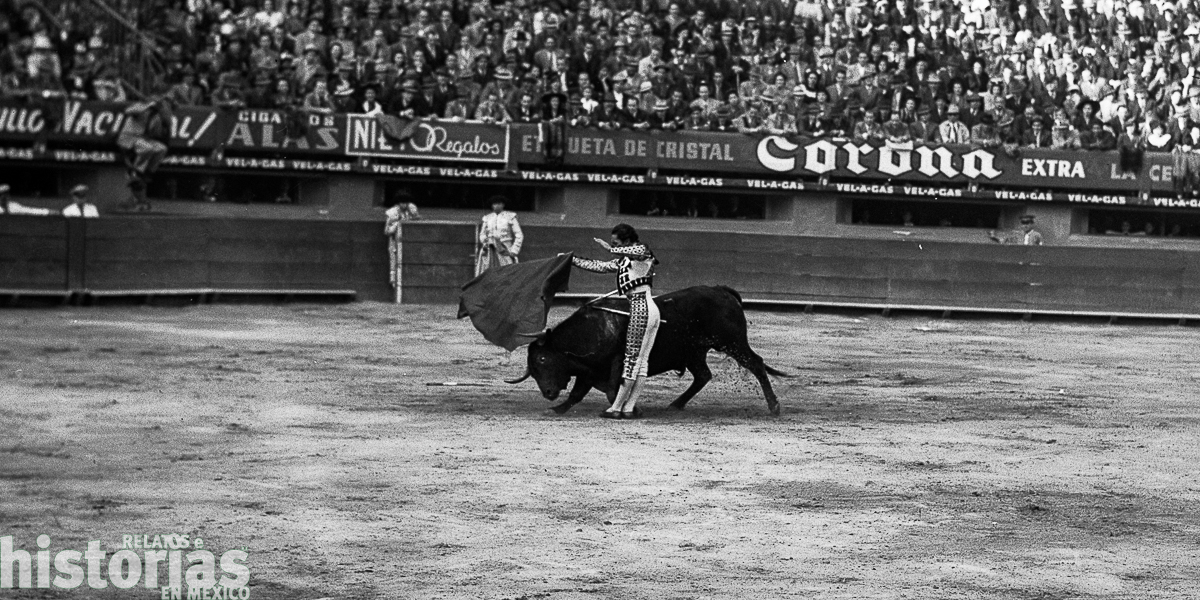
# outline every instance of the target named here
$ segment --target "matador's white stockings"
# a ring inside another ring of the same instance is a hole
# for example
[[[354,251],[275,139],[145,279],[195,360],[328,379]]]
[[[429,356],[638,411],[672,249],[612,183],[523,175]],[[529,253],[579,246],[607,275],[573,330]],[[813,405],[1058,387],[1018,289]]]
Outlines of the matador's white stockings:
[[[637,397],[642,387],[642,378],[635,379],[623,379],[615,400],[613,404],[608,410],[608,412],[615,413],[633,414],[636,403]]]

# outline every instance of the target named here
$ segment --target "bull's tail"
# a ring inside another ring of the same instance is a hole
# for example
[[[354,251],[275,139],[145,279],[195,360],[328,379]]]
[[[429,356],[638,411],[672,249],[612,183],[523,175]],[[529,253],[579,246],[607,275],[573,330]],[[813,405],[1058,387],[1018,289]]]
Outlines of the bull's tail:
[[[764,367],[767,373],[774,376],[782,378],[791,378],[792,375],[774,368],[764,363]]]
[[[736,300],[739,306],[743,306],[743,300],[739,292],[730,287],[722,285],[717,286],[717,288],[725,291],[732,295]]]

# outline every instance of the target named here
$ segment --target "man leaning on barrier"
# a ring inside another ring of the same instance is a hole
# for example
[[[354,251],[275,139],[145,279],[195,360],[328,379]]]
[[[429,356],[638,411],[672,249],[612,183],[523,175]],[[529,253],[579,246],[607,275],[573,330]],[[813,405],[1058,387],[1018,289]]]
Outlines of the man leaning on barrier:
[[[88,186],[80,184],[75,186],[71,191],[71,195],[72,203],[65,207],[62,211],[62,216],[70,218],[99,218],[98,208],[88,200],[88,196],[89,190]]]
[[[52,214],[49,209],[34,207],[28,207],[11,200],[11,187],[7,184],[0,184],[0,214],[15,215],[40,216],[46,216]]]

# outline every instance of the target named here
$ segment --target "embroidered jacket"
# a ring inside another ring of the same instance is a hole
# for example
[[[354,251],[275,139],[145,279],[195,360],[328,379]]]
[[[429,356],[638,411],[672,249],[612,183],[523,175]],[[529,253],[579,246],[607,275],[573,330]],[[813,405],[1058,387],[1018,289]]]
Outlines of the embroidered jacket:
[[[519,255],[523,242],[523,234],[516,213],[509,211],[498,213],[489,212],[482,217],[478,240],[479,247],[485,249],[488,244],[497,244],[497,250],[505,254]]]
[[[653,266],[658,262],[649,248],[639,243],[633,245],[609,248],[611,253],[619,256],[614,260],[604,261],[572,257],[572,261],[575,266],[588,271],[599,273],[617,273],[617,286],[620,293],[625,294],[642,285],[651,286],[653,279]]]

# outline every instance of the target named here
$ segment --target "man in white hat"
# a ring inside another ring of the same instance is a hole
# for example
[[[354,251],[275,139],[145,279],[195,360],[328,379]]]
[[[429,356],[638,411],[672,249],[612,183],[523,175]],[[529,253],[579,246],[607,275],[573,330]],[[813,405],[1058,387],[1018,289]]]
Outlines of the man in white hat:
[[[49,209],[24,206],[11,200],[10,191],[12,190],[8,184],[0,184],[0,214],[39,216],[47,216],[52,213]]]
[[[964,144],[969,142],[970,138],[970,130],[961,122],[960,117],[961,110],[957,104],[951,104],[947,110],[947,120],[941,123],[938,128],[937,141],[943,144]]]
[[[72,203],[62,210],[62,216],[70,218],[99,218],[98,208],[93,204],[88,201],[88,194],[89,188],[85,185],[80,184],[75,186],[71,191]]]
[[[670,106],[668,100],[661,99],[656,101],[653,107],[654,111],[649,117],[650,130],[674,130],[677,124],[669,117],[668,112]]]

